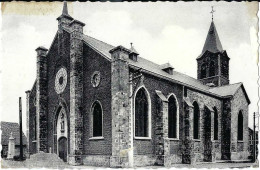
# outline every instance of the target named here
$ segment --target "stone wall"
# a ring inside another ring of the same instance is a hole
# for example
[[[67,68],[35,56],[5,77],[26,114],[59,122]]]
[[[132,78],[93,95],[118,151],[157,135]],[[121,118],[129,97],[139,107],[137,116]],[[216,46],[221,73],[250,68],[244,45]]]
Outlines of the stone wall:
[[[110,167],[110,156],[108,155],[84,155],[82,156],[83,162],[83,164],[88,166],[105,167]]]
[[[231,101],[231,133],[231,160],[236,160],[247,159],[248,157],[248,131],[248,103],[245,97],[245,95],[241,87],[239,89],[234,96]],[[242,111],[243,117],[243,141],[239,141],[237,140],[238,126],[238,115],[239,111]]]
[[[83,154],[83,115],[82,111],[83,105],[82,101],[83,101],[83,64],[83,43],[82,39],[83,35],[83,28],[85,24],[75,20],[70,23],[71,30],[70,37],[70,70],[69,74],[70,78],[69,84],[70,82],[70,136],[69,159],[69,163],[75,165],[83,164],[81,155]]]
[[[222,115],[222,100],[218,99],[218,98],[207,95],[190,89],[187,90],[187,95],[191,102],[192,104],[195,100],[197,102],[200,108],[200,115],[199,136],[199,140],[194,140],[200,142],[200,147],[195,147],[195,149],[193,144],[193,149],[196,154],[198,158],[195,158],[199,161],[202,161],[204,158],[203,154],[204,150],[204,114],[205,110],[204,109],[208,107],[211,109],[216,108],[218,113],[218,140],[214,141],[212,138],[214,134],[214,121],[211,122],[211,136],[212,146],[213,144],[212,149],[214,152],[215,156],[217,155],[216,159],[220,159],[221,147],[222,146],[217,143],[221,143],[221,129]],[[211,113],[211,119],[214,118],[214,114]],[[192,130],[190,131],[193,131],[193,126],[191,126]],[[199,155],[200,152],[203,155]]]
[[[36,153],[36,145],[34,141],[36,140],[35,131],[36,131],[35,126],[36,108],[36,82],[35,82],[30,92],[29,99],[29,118],[27,118],[27,121],[29,121],[29,126],[28,124],[29,131],[29,135],[27,137],[29,141],[29,146],[28,151],[31,155],[32,154]]]
[[[37,72],[36,77],[37,75],[36,88],[36,108],[37,136],[37,152],[41,151],[46,152],[47,152],[48,148],[47,144],[48,138],[48,113],[47,109],[48,101],[48,97],[47,92],[48,94],[48,88],[47,83],[48,85],[48,80],[47,55],[46,55],[48,50],[46,48],[42,47],[38,47],[36,50],[37,54]]]
[[[197,78],[201,80],[204,84],[210,83],[214,83],[217,87],[218,86],[229,84],[229,59],[226,53],[227,52],[221,53],[214,53],[207,51],[203,54],[203,56],[198,59],[197,60]],[[209,72],[210,64],[211,60],[215,65],[214,69],[215,73],[216,76],[210,76]],[[201,72],[202,64],[206,64],[206,77],[202,79],[201,74]],[[225,67],[222,66],[226,65],[225,66]],[[223,63],[225,62],[226,64]]]

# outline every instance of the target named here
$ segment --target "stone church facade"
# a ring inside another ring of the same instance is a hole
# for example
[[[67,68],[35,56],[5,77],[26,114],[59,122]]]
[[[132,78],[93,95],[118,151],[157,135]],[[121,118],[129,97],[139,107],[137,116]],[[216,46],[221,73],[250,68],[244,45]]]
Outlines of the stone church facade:
[[[176,163],[214,162],[218,160],[242,160],[248,158],[248,107],[250,101],[242,83],[229,84],[229,57],[221,45],[214,22],[212,21],[202,53],[197,59],[198,66],[197,71],[197,79],[188,76],[178,72],[168,63],[161,65],[156,64],[141,57],[131,44],[130,49],[122,46],[115,47],[99,40],[83,34],[83,28],[85,24],[71,17],[68,13],[66,1],[61,16],[57,18],[58,22],[58,29],[50,48],[39,47],[36,49],[37,55],[37,77],[31,90],[27,91],[27,130],[28,148],[30,155],[43,151],[57,154],[65,161],[74,165],[87,165],[115,167],[126,167],[156,165],[170,166]]]

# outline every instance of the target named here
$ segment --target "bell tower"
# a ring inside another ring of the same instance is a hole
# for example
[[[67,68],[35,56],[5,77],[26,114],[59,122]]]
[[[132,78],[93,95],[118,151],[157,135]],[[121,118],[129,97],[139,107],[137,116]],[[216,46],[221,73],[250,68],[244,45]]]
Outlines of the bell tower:
[[[229,84],[229,61],[230,59],[227,54],[225,50],[223,50],[213,19],[213,14],[214,10],[212,8],[211,14],[212,12],[212,20],[207,36],[201,55],[197,58],[197,79],[201,81],[204,84],[211,86],[220,86]]]

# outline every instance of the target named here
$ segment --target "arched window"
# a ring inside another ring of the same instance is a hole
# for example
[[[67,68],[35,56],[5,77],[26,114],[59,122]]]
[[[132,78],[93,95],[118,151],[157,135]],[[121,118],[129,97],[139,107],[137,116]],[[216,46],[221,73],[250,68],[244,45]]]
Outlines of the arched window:
[[[193,123],[193,131],[194,129],[193,134],[193,138],[195,139],[199,139],[199,128],[200,114],[199,107],[197,102],[194,102],[193,104],[194,108],[194,112]]]
[[[242,111],[239,111],[238,118],[238,126],[237,124],[238,128],[237,135],[237,139],[242,141],[243,139],[243,116]]]
[[[168,102],[168,137],[171,138],[176,138],[178,137],[177,132],[178,134],[178,113],[177,102],[176,98],[172,95],[171,95],[168,100],[169,104]]]
[[[209,76],[212,77],[210,76],[215,76],[215,64],[212,60],[210,63],[209,70]]]
[[[218,140],[218,113],[216,107],[214,107],[213,111],[214,109],[214,140]]]
[[[206,63],[202,64],[201,69],[201,79],[205,78],[206,76],[206,64],[204,64]]]
[[[96,102],[93,103],[92,107],[93,123],[93,137],[99,137],[103,136],[103,129],[102,131],[103,127],[103,117],[102,108],[100,103],[96,101]]]
[[[37,140],[37,118],[35,114],[34,119],[34,140]]]
[[[138,137],[149,137],[149,112],[148,114],[149,105],[145,89],[144,88],[140,88],[137,92],[135,98],[135,136]]]

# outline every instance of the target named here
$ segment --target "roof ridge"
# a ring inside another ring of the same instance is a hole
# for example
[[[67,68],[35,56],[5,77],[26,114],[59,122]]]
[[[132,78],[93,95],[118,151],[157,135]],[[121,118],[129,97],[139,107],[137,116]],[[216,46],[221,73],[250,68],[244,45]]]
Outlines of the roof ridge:
[[[209,87],[205,85],[199,81],[199,80],[193,77],[188,75],[175,70],[172,71],[175,73],[180,74],[186,77],[191,78],[194,80],[195,80],[200,83],[202,84],[200,85],[206,86],[204,87]],[[155,66],[156,64],[159,68],[161,65],[156,63],[152,61],[147,59],[140,56],[139,57],[154,64]]]
[[[219,88],[233,85],[240,84],[244,84],[241,82],[236,82],[238,83],[228,84],[216,87],[209,88],[211,89],[215,88]]]
[[[93,37],[85,34],[83,33],[84,36],[91,38],[95,40],[103,43],[112,47],[116,47],[112,45],[100,40]]]

